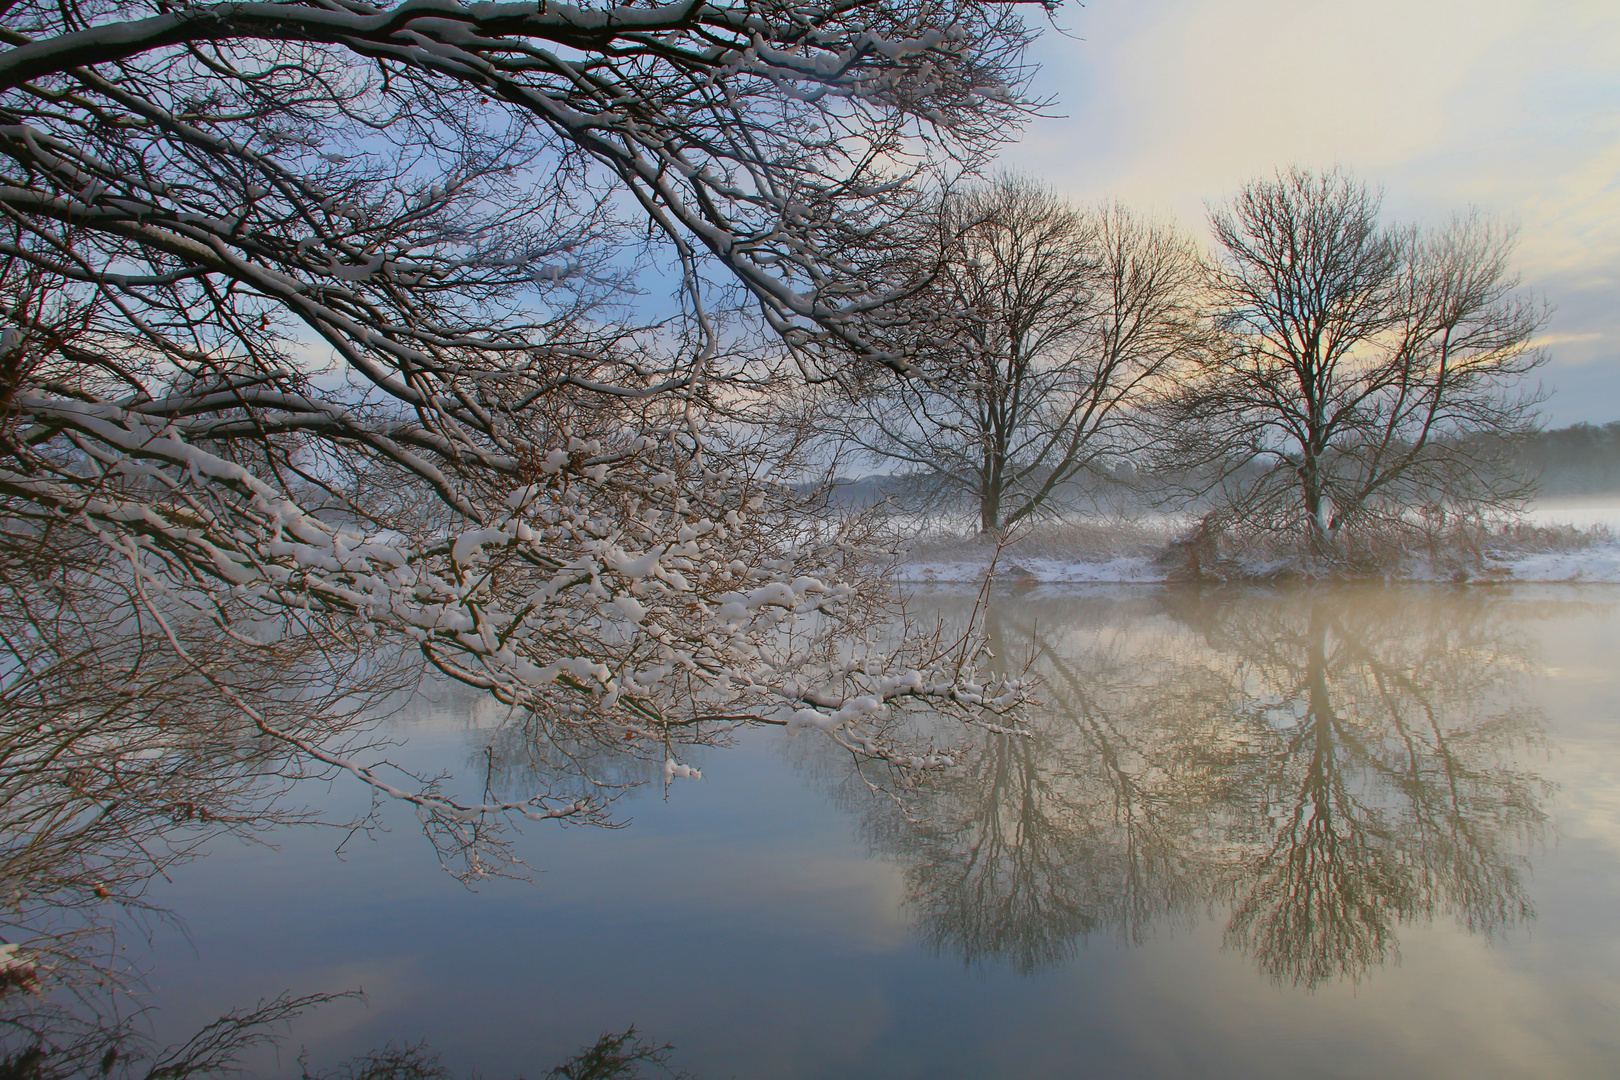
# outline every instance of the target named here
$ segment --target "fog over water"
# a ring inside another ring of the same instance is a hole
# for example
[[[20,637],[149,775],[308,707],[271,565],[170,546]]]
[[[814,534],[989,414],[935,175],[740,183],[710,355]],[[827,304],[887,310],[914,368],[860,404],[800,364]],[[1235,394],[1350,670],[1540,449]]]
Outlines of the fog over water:
[[[273,849],[226,842],[151,891],[186,927],[155,931],[149,975],[159,1031],[185,1033],[233,1005],[281,992],[365,988],[366,1002],[335,1002],[300,1022],[271,1070],[292,1076],[300,1044],[316,1067],[391,1042],[426,1040],[456,1069],[532,1077],[602,1031],[631,1025],[678,1048],[673,1063],[702,1077],[1381,1076],[1609,1076],[1620,1049],[1620,692],[1620,589],[1610,586],[1477,587],[1340,585],[1277,589],[1153,586],[1004,590],[993,596],[986,622],[1004,664],[1029,655],[1046,688],[1025,737],[939,732],[965,751],[961,768],[907,785],[809,735],[754,732],[701,760],[702,781],[648,784],[621,802],[622,830],[530,827],[519,852],[536,871],[533,883],[495,882],[470,893],[440,871],[408,818],[371,840],[288,830]],[[496,717],[455,696],[410,710],[396,721],[397,761],[442,766],[518,791],[547,766],[521,739],[490,739]],[[972,596],[943,589],[921,597],[951,619],[966,616]],[[336,812],[361,806],[350,784],[312,792]]]
[[[1529,521],[1539,525],[1572,525],[1580,529],[1605,528],[1620,534],[1620,496],[1610,494],[1581,497],[1542,498],[1532,505],[1525,514]]]

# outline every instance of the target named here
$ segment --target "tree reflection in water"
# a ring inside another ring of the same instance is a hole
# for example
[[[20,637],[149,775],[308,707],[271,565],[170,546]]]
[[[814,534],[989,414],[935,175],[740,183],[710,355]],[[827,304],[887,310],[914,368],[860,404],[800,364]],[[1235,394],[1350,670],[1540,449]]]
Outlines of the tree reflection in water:
[[[81,677],[73,655],[11,670],[0,692],[0,1077],[181,1077],[229,1072],[240,1054],[280,1033],[291,1019],[335,995],[283,996],[226,1014],[184,1043],[161,1050],[146,1037],[137,993],[144,973],[119,940],[168,916],[145,900],[148,883],[225,833],[253,839],[268,829],[322,820],[284,797],[309,769],[285,744],[265,739],[196,685],[196,680],[125,636],[83,634],[79,652],[128,650],[129,682],[120,687]],[[291,647],[278,650],[277,663],[236,663],[229,669],[238,691],[291,731],[314,729],[332,740],[351,728],[362,742],[378,703],[414,682],[415,675],[384,656],[370,658],[361,689],[313,674]]]
[[[1356,980],[1397,955],[1399,925],[1449,914],[1471,933],[1494,934],[1533,915],[1521,875],[1544,823],[1547,784],[1522,763],[1522,750],[1541,739],[1541,719],[1523,698],[1532,653],[1510,601],[1469,591],[1340,587],[1286,591],[1166,589],[1144,607],[1107,596],[1000,596],[989,621],[1002,656],[1035,646],[1047,703],[1029,714],[1028,736],[985,736],[964,771],[877,801],[861,797],[867,785],[846,774],[846,800],[860,804],[874,846],[905,863],[909,898],[923,936],[936,950],[977,962],[1001,958],[1025,973],[1063,959],[1091,934],[1105,932],[1139,943],[1155,924],[1222,914],[1226,940],[1278,982],[1309,987],[1334,979]]]
[[[253,641],[230,639],[205,619],[171,615],[167,631],[185,648],[186,660],[137,631],[146,615],[124,585],[64,553],[47,530],[29,537],[0,536],[0,863],[0,1076],[183,1076],[221,1071],[241,1052],[332,995],[276,998],[227,1014],[188,1042],[162,1050],[145,1038],[135,998],[143,972],[120,940],[166,916],[146,901],[148,883],[225,833],[252,840],[270,829],[321,820],[286,797],[300,779],[329,773],[285,740],[270,739],[213,690],[220,683],[284,733],[338,750],[366,744],[379,710],[420,681],[419,665],[398,649],[375,645],[342,651],[311,634],[275,633]]]
[[[181,1080],[241,1073],[246,1054],[283,1038],[299,1015],[351,993],[284,994],[225,1013],[181,1043],[160,1047],[147,1028],[142,963],[120,943],[169,915],[145,899],[150,882],[227,833],[249,840],[283,826],[335,824],[334,845],[350,831],[376,826],[375,813],[331,820],[290,801],[299,780],[330,775],[286,741],[266,738],[201,684],[195,670],[130,634],[117,608],[86,612],[24,603],[0,581],[0,638],[10,650],[13,666],[0,672],[0,1080]],[[352,753],[381,739],[377,723],[421,683],[420,664],[387,647],[339,656],[313,636],[290,636],[244,653],[209,640],[205,626],[187,650],[282,731]],[[670,1047],[645,1041],[633,1030],[608,1034],[543,1075],[617,1080],[678,1075],[669,1064]],[[421,1044],[375,1051],[308,1080],[457,1080]],[[614,763],[602,746],[556,743],[546,767],[530,770],[526,778],[574,792],[590,753],[607,761],[600,770],[622,787],[644,779],[645,762]],[[423,822],[441,860],[505,847],[475,819],[461,832],[438,827],[431,815]],[[451,707],[464,712],[487,706],[487,699],[452,691]],[[93,676],[96,670],[123,670],[128,680],[115,686]],[[437,785],[397,770],[432,794]]]

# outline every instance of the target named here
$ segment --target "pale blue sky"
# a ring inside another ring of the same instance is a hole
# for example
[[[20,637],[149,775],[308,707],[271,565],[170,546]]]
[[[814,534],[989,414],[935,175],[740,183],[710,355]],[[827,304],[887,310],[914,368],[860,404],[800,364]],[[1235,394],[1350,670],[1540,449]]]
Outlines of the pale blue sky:
[[[1541,378],[1554,393],[1544,410],[1550,425],[1620,420],[1620,0],[1556,3],[1483,0],[1094,0],[1081,7],[1071,0],[1057,19],[1070,36],[1047,32],[1035,53],[1043,68],[1035,90],[1058,98],[1061,117],[1038,121],[1002,157],[1008,166],[1036,174],[1078,202],[1113,196],[1201,230],[1206,202],[1220,199],[1249,177],[1294,162],[1315,168],[1340,163],[1384,188],[1391,217],[1426,219],[1474,204],[1520,226],[1519,266],[1526,284],[1558,308],[1543,341],[1552,357]]]

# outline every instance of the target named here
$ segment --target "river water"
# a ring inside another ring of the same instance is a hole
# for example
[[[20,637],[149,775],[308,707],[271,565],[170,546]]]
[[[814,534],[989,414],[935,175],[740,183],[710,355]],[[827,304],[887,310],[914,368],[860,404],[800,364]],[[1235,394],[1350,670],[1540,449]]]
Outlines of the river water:
[[[621,829],[528,826],[517,847],[533,875],[467,890],[439,868],[408,815],[385,811],[389,832],[346,840],[316,829],[273,834],[274,848],[223,841],[148,894],[179,919],[151,929],[148,983],[158,1034],[183,1036],[229,1007],[277,994],[364,988],[365,1001],[338,1001],[300,1020],[276,1057],[258,1059],[255,1070],[297,1076],[299,1046],[315,1068],[388,1044],[426,1040],[456,1072],[535,1077],[601,1032],[630,1026],[677,1047],[671,1063],[700,1077],[1468,1077],[1612,1077],[1620,1066],[1620,586],[1337,586],[1289,588],[1047,587],[996,594],[986,623],[1003,663],[1030,661],[1045,683],[1026,738],[946,732],[969,749],[959,770],[899,789],[814,736],[760,730],[698,759],[702,780],[647,784],[620,802]],[[453,697],[407,710],[392,724],[402,762],[475,772],[493,758],[520,788],[523,753],[490,736],[496,718]],[[351,782],[314,792],[338,817],[364,802]],[[971,598],[944,590],[921,599],[958,618]]]

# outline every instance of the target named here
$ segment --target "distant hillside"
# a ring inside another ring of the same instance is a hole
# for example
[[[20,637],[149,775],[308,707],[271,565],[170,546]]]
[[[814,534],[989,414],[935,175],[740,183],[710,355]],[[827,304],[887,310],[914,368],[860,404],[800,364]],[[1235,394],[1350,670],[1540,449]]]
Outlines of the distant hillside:
[[[893,475],[875,474],[855,479],[842,479],[835,481],[831,495],[834,505],[857,508],[866,508],[902,492],[907,483],[904,477]]]

